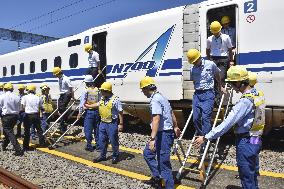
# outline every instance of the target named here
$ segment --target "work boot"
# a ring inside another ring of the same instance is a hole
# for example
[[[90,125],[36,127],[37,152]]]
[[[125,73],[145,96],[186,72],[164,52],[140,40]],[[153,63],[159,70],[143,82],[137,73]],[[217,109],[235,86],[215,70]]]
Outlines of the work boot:
[[[93,152],[94,151],[94,147],[92,146],[86,146],[85,149],[86,151]]]
[[[143,181],[143,183],[150,185],[156,188],[162,188],[162,179],[157,177],[152,177],[148,180]]]
[[[93,163],[97,163],[102,161],[106,161],[108,159],[100,157],[98,158],[93,159]]]
[[[112,164],[117,164],[119,161],[119,157],[113,157],[112,160]]]
[[[19,150],[21,151],[17,151],[12,155],[19,156],[23,156],[24,154],[23,150]]]
[[[2,151],[6,151],[7,149],[6,150],[7,146],[2,144]]]
[[[34,151],[34,148],[30,147],[23,147],[23,151]]]

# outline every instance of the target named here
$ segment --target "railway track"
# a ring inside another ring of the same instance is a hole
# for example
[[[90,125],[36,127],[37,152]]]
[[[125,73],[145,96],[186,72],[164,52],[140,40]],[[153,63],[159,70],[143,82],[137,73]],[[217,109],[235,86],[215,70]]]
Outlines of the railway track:
[[[120,149],[121,155],[120,162],[116,165],[112,165],[110,161],[99,163],[93,163],[92,159],[100,154],[97,152],[88,152],[84,151],[85,141],[82,137],[82,133],[76,136],[67,136],[57,145],[55,149],[51,150],[47,148],[37,148],[37,141],[32,140],[31,146],[37,149],[33,152],[27,152],[24,157],[26,157],[25,163],[15,170],[24,169],[25,165],[30,173],[34,175],[30,178],[26,178],[43,187],[57,187],[58,185],[62,188],[70,188],[70,185],[59,185],[59,181],[63,183],[69,180],[72,180],[72,185],[81,188],[100,188],[107,183],[111,185],[117,178],[117,181],[112,188],[122,189],[127,188],[147,188],[142,182],[150,177],[148,168],[143,158],[142,153],[147,137],[134,132],[120,134]],[[278,151],[280,145],[278,142],[278,147],[263,151],[261,162],[262,169],[259,180],[261,188],[265,188],[278,189],[284,186],[284,175],[280,158],[282,151]],[[219,162],[224,157],[217,158],[218,161],[214,167],[214,174],[207,187],[211,189],[234,187],[238,188],[240,185],[239,179],[235,178],[237,174],[237,167],[234,166],[234,162],[229,163],[235,159],[234,148],[229,148],[231,152],[227,156],[225,161]],[[190,174],[185,173],[181,184],[176,186],[176,188],[200,188],[200,182]],[[176,157],[172,155],[173,175],[179,166]],[[36,151],[44,152],[38,160],[39,165],[36,165],[34,158],[38,152]],[[72,173],[79,168],[72,168],[74,164],[81,167],[84,174],[78,173]],[[96,183],[92,186],[78,185],[73,184],[80,182],[89,183],[91,182]],[[220,152],[222,155],[225,150],[220,145]],[[65,166],[62,166],[62,161],[68,162]],[[273,161],[269,161],[273,157],[279,157]],[[89,179],[82,181],[80,177]],[[47,162],[52,162],[47,165],[42,165]],[[104,177],[105,183],[100,183]],[[23,161],[22,157],[16,160]],[[39,168],[32,169],[30,166]],[[131,182],[132,186],[126,185]],[[24,175],[28,172],[25,172],[20,175]],[[18,141],[22,144],[22,139]],[[54,160],[49,160],[51,156]],[[65,170],[60,174],[60,170]],[[69,171],[71,173],[64,174]],[[52,186],[49,182],[53,182]],[[190,162],[195,160],[189,160]],[[46,178],[47,174],[49,178]]]
[[[27,181],[20,177],[4,169],[5,168],[0,167],[0,182],[2,185],[18,189],[40,189],[40,187],[28,181]]]

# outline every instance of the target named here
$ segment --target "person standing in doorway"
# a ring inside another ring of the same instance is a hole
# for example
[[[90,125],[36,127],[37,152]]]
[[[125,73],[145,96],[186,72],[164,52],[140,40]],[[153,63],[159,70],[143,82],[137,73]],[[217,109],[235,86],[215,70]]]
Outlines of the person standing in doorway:
[[[92,75],[93,78],[97,78],[95,77],[99,74],[101,74],[100,63],[100,58],[98,52],[94,50],[94,46],[93,48],[92,44],[85,44],[85,51],[88,53],[88,57],[89,67],[86,74],[88,75]]]

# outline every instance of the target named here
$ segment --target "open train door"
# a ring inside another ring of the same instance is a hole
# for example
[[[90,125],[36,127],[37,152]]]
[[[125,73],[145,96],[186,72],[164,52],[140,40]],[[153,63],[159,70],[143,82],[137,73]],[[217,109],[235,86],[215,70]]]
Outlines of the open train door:
[[[98,52],[100,60],[100,68],[102,69],[107,65],[106,52],[106,40],[107,32],[100,32],[102,33],[97,33],[92,36],[92,44],[95,51]],[[106,69],[104,69],[103,73],[97,80],[97,87],[101,87],[100,86],[106,79]]]
[[[210,26],[211,22],[215,21],[219,21],[221,24],[221,20],[223,16],[227,16],[229,17],[231,21],[229,25],[229,27],[234,29],[235,30],[234,34],[230,35],[234,49],[235,54],[238,54],[239,45],[238,40],[239,40],[238,35],[238,20],[239,14],[237,1],[225,1],[224,2],[220,1],[219,2],[215,1],[205,1],[201,3],[200,4],[200,14],[199,12],[200,18],[200,27],[199,29],[201,42],[200,40],[201,47],[201,51],[202,57],[206,57],[207,38],[212,35],[210,31]],[[235,64],[238,64],[237,56],[235,56]]]

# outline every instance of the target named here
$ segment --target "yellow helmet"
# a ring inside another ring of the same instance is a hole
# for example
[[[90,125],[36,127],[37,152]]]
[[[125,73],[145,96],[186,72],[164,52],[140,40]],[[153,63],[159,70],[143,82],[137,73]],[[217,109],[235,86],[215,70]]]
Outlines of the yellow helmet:
[[[226,81],[233,81],[231,82],[238,81],[243,81],[249,79],[248,72],[244,66],[237,65],[235,66],[231,66],[227,72],[227,77]]]
[[[112,84],[109,82],[105,82],[101,85],[100,90],[102,90],[112,92]]]
[[[19,84],[18,87],[19,91],[21,89],[25,89],[26,88],[25,85],[21,84]]]
[[[4,88],[4,84],[2,83],[0,83],[0,88],[3,89]]]
[[[193,64],[200,58],[201,54],[197,49],[190,49],[190,51],[189,49],[187,53],[188,61],[189,63]]]
[[[4,85],[4,89],[8,89],[9,90],[13,89],[13,84],[11,83],[7,83]]]
[[[50,89],[51,88],[47,85],[43,85],[45,86],[41,87],[42,90]]]
[[[57,75],[61,73],[61,71],[62,71],[60,67],[54,67],[52,73],[53,71],[53,75]]]
[[[217,21],[213,21],[210,25],[210,29],[211,33],[216,34],[221,31],[222,27],[220,23]]]
[[[148,77],[150,76],[145,76],[140,82],[140,89],[144,89],[143,88],[148,86],[151,85],[155,85],[155,83],[153,79],[154,78]]]
[[[248,72],[249,82],[249,84],[252,88],[257,82],[257,74],[253,72]]]
[[[224,25],[225,24],[229,24],[230,22],[230,17],[228,16],[223,16],[221,20],[221,24]]]
[[[92,50],[92,45],[88,43],[89,44],[85,44],[85,48],[84,46],[86,52],[90,52],[88,51]]]
[[[45,83],[42,83],[40,86],[41,89],[46,86],[48,87],[49,86]]]
[[[32,84],[31,84],[27,86],[26,89],[28,91],[36,91],[36,86]]]

